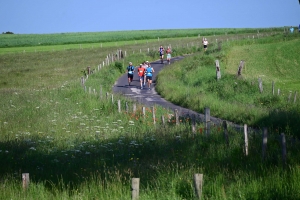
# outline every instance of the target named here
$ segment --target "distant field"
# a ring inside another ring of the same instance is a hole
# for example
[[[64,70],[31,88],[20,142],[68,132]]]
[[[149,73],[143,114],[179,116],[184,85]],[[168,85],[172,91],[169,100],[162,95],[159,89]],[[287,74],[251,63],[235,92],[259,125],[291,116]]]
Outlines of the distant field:
[[[245,29],[226,28],[222,29],[176,29],[154,30],[127,31],[101,32],[79,33],[68,33],[46,34],[0,34],[0,48],[11,47],[24,47],[33,46],[56,45],[73,44],[96,43],[113,42],[124,41],[145,40],[161,38],[168,38],[189,37],[201,35],[207,36],[212,35],[232,34],[245,33],[254,33],[261,32],[259,33],[274,31],[283,31],[283,28],[278,28]]]

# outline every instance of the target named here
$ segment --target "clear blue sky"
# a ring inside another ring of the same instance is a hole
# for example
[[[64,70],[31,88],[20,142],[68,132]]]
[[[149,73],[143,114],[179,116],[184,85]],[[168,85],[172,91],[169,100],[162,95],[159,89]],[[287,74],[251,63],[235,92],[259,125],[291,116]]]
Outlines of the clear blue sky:
[[[288,26],[298,26],[300,23],[300,6],[298,0],[210,0],[128,0],[0,0],[0,32],[10,31],[18,34],[43,33],[89,32],[132,30],[167,29],[206,28],[262,28]]]

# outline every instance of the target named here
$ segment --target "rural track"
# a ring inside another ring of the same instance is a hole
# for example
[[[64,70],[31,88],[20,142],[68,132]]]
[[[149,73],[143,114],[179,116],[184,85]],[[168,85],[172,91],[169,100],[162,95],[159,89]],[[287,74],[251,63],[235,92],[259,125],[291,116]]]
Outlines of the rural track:
[[[165,59],[163,64],[160,60],[151,62],[151,66],[153,67],[155,71],[153,74],[153,81],[151,90],[148,90],[147,85],[145,89],[140,89],[140,85],[139,78],[135,72],[131,85],[129,87],[128,82],[127,73],[123,74],[115,83],[112,90],[115,93],[121,94],[143,105],[151,107],[152,106],[159,105],[167,109],[172,110],[177,109],[179,116],[184,117],[190,117],[194,115],[196,119],[196,121],[201,122],[205,122],[205,115],[183,107],[174,104],[166,100],[157,93],[155,89],[156,83],[156,77],[160,70],[162,70],[164,66],[169,65]],[[210,119],[212,124],[221,125],[225,121],[226,121],[229,126],[233,128],[241,130],[244,127],[222,119],[216,118],[211,116]],[[171,64],[178,61],[184,59],[184,56],[179,56],[171,59]]]

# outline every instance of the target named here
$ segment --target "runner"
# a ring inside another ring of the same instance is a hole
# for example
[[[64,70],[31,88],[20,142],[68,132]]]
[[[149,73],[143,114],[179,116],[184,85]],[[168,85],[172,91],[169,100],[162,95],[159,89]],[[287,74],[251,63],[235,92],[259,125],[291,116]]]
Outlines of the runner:
[[[169,46],[168,46],[166,51],[167,55],[167,60],[170,65],[171,55],[172,51],[171,50]]]
[[[133,67],[132,62],[129,62],[129,66],[127,67],[128,79],[128,83],[130,86],[133,79],[134,71],[134,65]]]
[[[142,90],[143,88],[143,86],[145,82],[145,69],[141,63],[137,71],[138,73],[139,78],[140,82],[140,86]]]
[[[204,49],[206,52],[207,48],[208,44],[209,44],[206,38],[204,38],[202,42],[203,44]]]
[[[145,70],[145,72],[148,66],[149,61],[144,61],[143,63],[143,67]],[[146,78],[144,78],[143,87],[145,87]]]
[[[154,70],[151,66],[149,62],[148,61],[148,66],[145,73],[146,73],[146,78],[148,85],[148,89],[151,90],[152,79],[152,75],[155,71]]]
[[[161,63],[163,63],[164,53],[165,50],[164,49],[162,46],[162,44],[159,49],[159,51]]]

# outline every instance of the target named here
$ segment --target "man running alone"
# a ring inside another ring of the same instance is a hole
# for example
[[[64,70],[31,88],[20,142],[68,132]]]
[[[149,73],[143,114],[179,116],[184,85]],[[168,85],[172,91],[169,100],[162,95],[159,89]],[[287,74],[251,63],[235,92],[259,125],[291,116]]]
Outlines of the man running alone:
[[[134,71],[134,65],[133,67],[132,62],[129,62],[129,66],[127,68],[128,78],[128,82],[129,86],[130,86],[133,79]]]
[[[145,69],[141,63],[140,65],[137,71],[138,71],[139,81],[140,79],[140,86],[142,90],[143,88],[143,87],[145,76]]]
[[[204,51],[207,51],[208,44],[209,44],[206,38],[204,38],[202,42],[203,43]]]
[[[155,72],[153,68],[151,66],[149,62],[148,65],[148,66],[145,73],[146,73],[146,78],[148,85],[148,90],[151,90],[151,88],[153,73]]]

